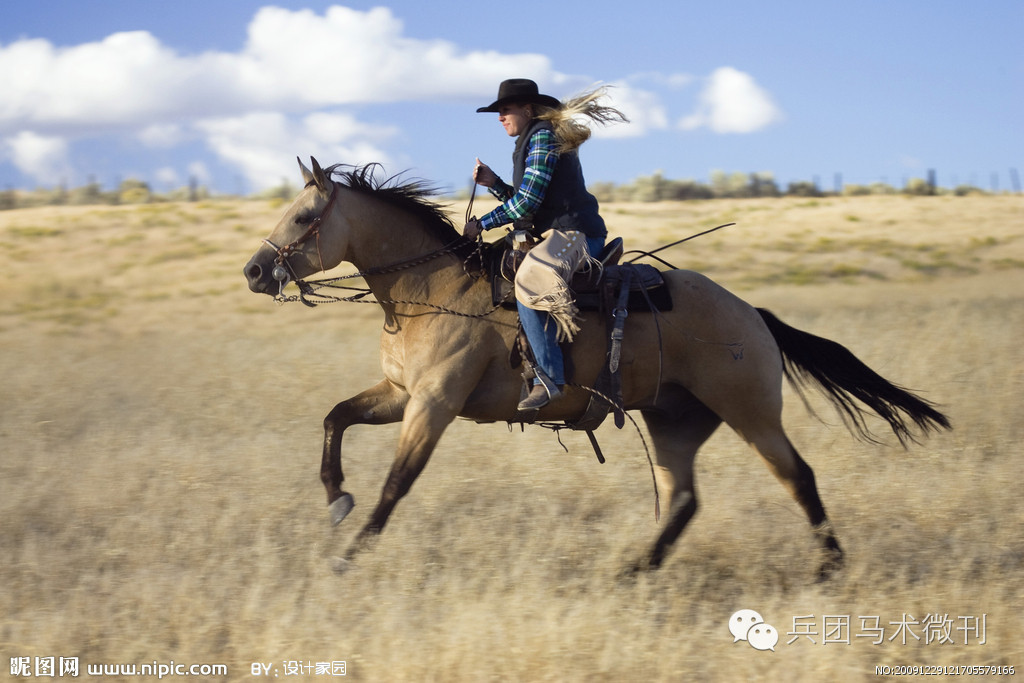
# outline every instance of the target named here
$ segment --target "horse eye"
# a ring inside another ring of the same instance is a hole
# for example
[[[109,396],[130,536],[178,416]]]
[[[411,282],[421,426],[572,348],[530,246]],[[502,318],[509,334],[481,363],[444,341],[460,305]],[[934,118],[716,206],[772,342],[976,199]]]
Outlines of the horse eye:
[[[295,219],[295,223],[301,225],[307,225],[311,223],[315,220],[316,216],[312,213],[305,213],[300,215]]]

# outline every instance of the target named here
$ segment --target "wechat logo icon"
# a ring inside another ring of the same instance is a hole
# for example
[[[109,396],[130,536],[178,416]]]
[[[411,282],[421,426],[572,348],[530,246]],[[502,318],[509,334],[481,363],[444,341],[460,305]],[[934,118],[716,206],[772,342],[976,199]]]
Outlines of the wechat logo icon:
[[[729,630],[734,638],[734,642],[747,641],[755,650],[774,650],[774,646],[778,643],[779,637],[778,631],[771,625],[766,623],[759,613],[753,610],[741,609],[731,616],[729,622]]]

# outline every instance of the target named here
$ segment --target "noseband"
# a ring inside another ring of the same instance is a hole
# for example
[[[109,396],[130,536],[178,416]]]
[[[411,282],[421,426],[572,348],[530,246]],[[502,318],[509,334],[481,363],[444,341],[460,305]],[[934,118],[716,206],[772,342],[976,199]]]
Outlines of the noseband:
[[[315,238],[318,258],[320,262],[320,270],[325,271],[324,263],[320,247],[320,227],[322,222],[332,211],[338,192],[338,187],[337,183],[332,182],[332,191],[327,204],[318,217],[311,222],[308,228],[300,237],[288,244],[280,247],[268,239],[261,240],[276,251],[277,255],[275,262],[275,267],[272,272],[272,277],[280,283],[281,291],[287,285],[289,280],[299,281],[293,269],[288,261],[289,257],[303,245],[311,239]]]

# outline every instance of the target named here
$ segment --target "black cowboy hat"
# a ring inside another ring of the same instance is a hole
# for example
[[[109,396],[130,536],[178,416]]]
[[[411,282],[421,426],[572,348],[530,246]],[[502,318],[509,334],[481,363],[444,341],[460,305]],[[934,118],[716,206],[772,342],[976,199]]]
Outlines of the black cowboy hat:
[[[534,103],[553,108],[558,108],[562,105],[558,99],[547,95],[540,94],[537,84],[533,80],[527,79],[510,79],[504,81],[500,84],[497,99],[490,105],[477,109],[477,113],[490,112],[498,112],[501,106],[510,103],[530,104]]]

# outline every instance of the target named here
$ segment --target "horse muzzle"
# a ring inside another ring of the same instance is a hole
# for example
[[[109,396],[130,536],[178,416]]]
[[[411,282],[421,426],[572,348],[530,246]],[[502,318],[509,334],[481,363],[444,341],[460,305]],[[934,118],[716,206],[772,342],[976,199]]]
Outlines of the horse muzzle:
[[[243,272],[246,278],[250,290],[255,293],[261,293],[275,296],[292,280],[291,275],[285,266],[272,262],[261,262],[254,258],[244,267]]]

